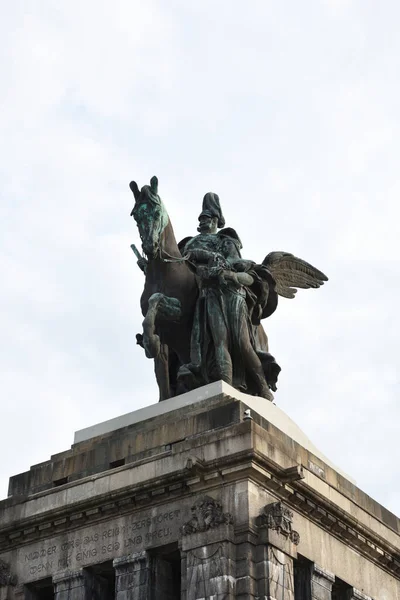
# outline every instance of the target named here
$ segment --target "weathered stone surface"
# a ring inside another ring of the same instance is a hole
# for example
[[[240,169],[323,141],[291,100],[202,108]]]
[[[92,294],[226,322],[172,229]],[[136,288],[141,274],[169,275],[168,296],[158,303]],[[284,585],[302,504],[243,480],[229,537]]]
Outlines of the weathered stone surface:
[[[146,550],[142,552],[131,554],[122,558],[114,559],[113,565],[116,571],[116,579],[115,600],[146,600],[150,598],[151,590],[151,569],[150,558]]]
[[[334,574],[314,564],[311,573],[311,596],[312,600],[332,600],[332,587],[335,580]]]
[[[77,571],[68,571],[53,577],[54,593],[55,600],[85,600],[90,597],[93,588],[92,579],[87,572],[86,573],[81,569]]]
[[[168,504],[158,509],[151,508],[121,517],[111,519],[94,525],[90,527],[84,527],[71,532],[49,538],[45,541],[41,541],[29,544],[17,550],[16,561],[18,568],[18,572],[22,581],[31,581],[67,569],[74,571],[85,566],[134,553],[140,552],[145,548],[155,547],[177,541],[182,520],[182,509],[173,504]],[[187,506],[185,514],[189,512]]]
[[[292,558],[297,558],[297,547],[300,541],[300,536],[296,530],[292,527],[293,519],[293,512],[288,509],[282,502],[275,502],[265,506],[261,514],[257,517],[256,521],[259,531],[259,544],[268,544],[279,549]]]
[[[186,554],[186,588],[187,600],[202,600],[203,598],[220,597],[229,600],[235,598],[235,590],[236,584],[234,564],[233,549],[232,544],[225,542],[205,545],[204,546],[188,550]]]
[[[43,582],[57,582],[57,594],[82,593],[89,581],[93,591],[104,577],[110,590],[116,580],[119,592],[130,595],[129,582],[138,581],[144,596],[147,583],[158,600],[172,600],[181,580],[181,600],[203,598],[202,594],[241,599],[290,598],[301,583],[298,566],[304,563],[304,585],[308,594],[324,600],[341,580],[345,585],[339,589],[353,594],[355,600],[365,600],[359,590],[370,599],[400,600],[398,555],[400,549],[399,522],[318,457],[250,406],[252,419],[244,418],[250,403],[221,394],[217,397],[200,400],[195,406],[184,407],[77,444],[72,450],[56,455],[42,471],[41,485],[51,485],[51,472],[62,475],[61,462],[67,465],[75,480],[32,494],[39,479],[23,498],[16,496],[0,502],[0,558],[18,579],[18,586],[0,587],[7,600],[23,599],[24,583],[33,594]],[[127,559],[134,554],[145,556],[146,576]],[[76,571],[80,573],[75,586],[65,576]],[[304,478],[288,478],[288,473],[297,473],[301,464]],[[323,476],[309,466],[309,461],[322,466]],[[126,463],[109,469],[109,462],[117,461],[124,457]],[[326,572],[336,575],[335,587]]]
[[[221,504],[212,497],[206,495],[197,499],[195,503],[191,508],[192,515],[190,520],[185,523],[182,527],[182,531],[183,535],[205,532],[221,525],[233,523],[233,516],[229,513],[224,513]]]
[[[204,598],[220,597],[228,600],[235,598],[236,582],[234,531],[234,519],[230,513],[224,511],[224,505],[208,496],[199,496],[192,507],[192,518],[183,525],[182,530],[181,548],[184,559],[184,570],[182,578],[187,600],[200,600]]]
[[[348,590],[346,594],[346,598],[343,600],[372,600],[370,596],[368,596],[362,592],[353,588],[349,590]]]
[[[353,481],[349,475],[341,472],[340,468],[330,463],[329,459],[321,453],[299,427],[279,407],[262,399],[242,393],[223,381],[218,381],[160,403],[152,405],[75,432],[74,443],[76,444],[128,427],[137,423],[142,423],[147,420],[166,415],[176,410],[192,411],[200,409],[202,401],[213,404],[213,398],[220,403],[223,396],[240,400],[245,403],[255,412],[310,452],[327,464],[332,466],[337,472],[342,474],[347,480]],[[228,423],[226,418],[224,423]]]
[[[15,586],[17,582],[17,578],[11,571],[10,565],[5,561],[0,559],[0,588],[8,586]]]
[[[266,546],[258,547],[256,558],[256,576],[258,587],[258,596],[270,600],[280,599],[285,600],[294,600],[293,559],[271,545]]]

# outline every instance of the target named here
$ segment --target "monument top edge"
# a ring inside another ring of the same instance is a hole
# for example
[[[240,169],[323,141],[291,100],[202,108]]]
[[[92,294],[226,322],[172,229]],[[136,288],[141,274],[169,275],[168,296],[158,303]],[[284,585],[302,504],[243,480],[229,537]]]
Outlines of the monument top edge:
[[[338,473],[352,483],[356,483],[353,479],[330,461],[312,442],[295,422],[281,409],[273,403],[267,401],[263,398],[242,393],[225,382],[220,380],[180,395],[136,410],[93,425],[75,432],[74,439],[74,444],[84,442],[99,436],[106,435],[120,429],[161,416],[186,407],[194,408],[204,401],[223,396],[243,402],[250,410],[255,412]]]
[[[222,394],[237,397],[237,395],[245,396],[221,380],[180,395],[168,399],[113,418],[76,431],[74,435],[74,444],[89,440],[95,437],[109,433],[119,429],[163,415],[178,409],[194,405],[204,400],[213,398]]]

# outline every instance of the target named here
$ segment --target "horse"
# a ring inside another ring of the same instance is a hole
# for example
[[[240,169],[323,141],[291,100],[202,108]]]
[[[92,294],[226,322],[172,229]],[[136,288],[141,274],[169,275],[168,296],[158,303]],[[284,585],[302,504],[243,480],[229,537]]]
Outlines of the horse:
[[[190,362],[190,353],[192,324],[198,292],[198,287],[195,276],[180,252],[169,216],[158,192],[158,177],[151,177],[150,186],[146,185],[139,190],[137,183],[132,180],[130,187],[135,199],[135,204],[131,212],[137,224],[142,244],[142,249],[148,260],[146,270],[145,284],[140,303],[143,316],[143,336],[138,336],[138,342],[144,347],[147,357],[155,359],[155,372],[160,394],[160,400],[164,400],[184,391],[177,389],[176,377],[179,366]]]
[[[188,380],[178,374],[179,368],[191,363],[191,339],[193,322],[199,290],[194,272],[190,267],[186,257],[182,257],[167,211],[158,193],[158,179],[154,176],[150,181],[150,186],[146,185],[139,190],[138,184],[132,180],[130,187],[135,199],[135,205],[131,212],[137,224],[142,243],[142,249],[148,260],[146,270],[145,286],[140,301],[143,317],[143,335],[137,334],[137,342],[145,349],[146,357],[155,359],[155,372],[160,394],[160,400],[164,400],[204,384],[200,381]],[[276,381],[280,368],[268,351],[268,338],[261,324],[257,324],[254,328],[254,348],[270,389],[276,390]],[[247,392],[256,395],[260,393],[259,386],[254,386],[254,373],[250,373],[248,381]],[[271,393],[268,399],[274,399]]]

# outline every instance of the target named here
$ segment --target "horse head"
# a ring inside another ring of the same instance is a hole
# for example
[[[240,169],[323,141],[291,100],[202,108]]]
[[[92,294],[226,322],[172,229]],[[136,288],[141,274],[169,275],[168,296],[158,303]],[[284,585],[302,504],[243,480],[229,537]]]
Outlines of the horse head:
[[[133,181],[129,184],[135,198],[135,204],[131,212],[137,224],[142,244],[143,251],[149,259],[153,259],[160,253],[161,235],[167,226],[169,218],[158,192],[158,180],[156,176],[153,176],[150,181],[150,185],[145,185],[139,190],[137,183]]]

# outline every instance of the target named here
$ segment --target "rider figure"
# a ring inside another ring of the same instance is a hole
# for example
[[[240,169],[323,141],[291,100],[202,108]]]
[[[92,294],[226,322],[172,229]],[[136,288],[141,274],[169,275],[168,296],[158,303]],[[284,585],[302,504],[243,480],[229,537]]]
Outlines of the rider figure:
[[[245,272],[254,262],[240,259],[241,242],[235,230],[226,228],[217,233],[217,229],[224,227],[225,223],[217,194],[207,193],[203,200],[203,209],[199,217],[199,235],[184,241],[183,255],[195,269],[199,286],[199,293],[193,323],[191,341],[191,363],[180,368],[179,377],[189,380],[197,378],[200,384],[221,379],[240,389],[246,390],[248,377],[254,382],[256,394],[272,400],[268,387],[262,365],[256,352],[256,342],[250,318],[248,302],[248,293],[245,287],[253,284],[255,279]],[[227,251],[230,240],[236,252]]]

